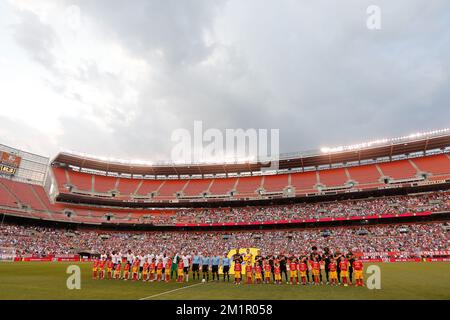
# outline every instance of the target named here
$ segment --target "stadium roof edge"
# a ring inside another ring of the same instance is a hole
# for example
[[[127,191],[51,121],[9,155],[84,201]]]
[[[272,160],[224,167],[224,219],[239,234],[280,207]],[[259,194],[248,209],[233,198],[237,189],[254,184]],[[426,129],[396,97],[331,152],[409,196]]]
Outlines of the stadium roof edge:
[[[311,167],[317,167],[323,165],[330,165],[339,163],[358,162],[384,157],[390,157],[428,151],[436,149],[443,150],[450,147],[450,130],[440,130],[428,134],[414,135],[391,139],[381,140],[375,143],[361,144],[361,148],[341,147],[343,151],[337,151],[325,153],[320,150],[285,154],[279,155],[278,170]],[[202,163],[184,164],[164,163],[146,164],[112,160],[108,161],[103,158],[70,152],[61,152],[51,161],[52,165],[64,164],[86,169],[135,175],[159,176],[168,176],[218,174],[240,173],[247,172],[259,172],[270,167],[270,163],[262,163],[257,161],[240,163]]]

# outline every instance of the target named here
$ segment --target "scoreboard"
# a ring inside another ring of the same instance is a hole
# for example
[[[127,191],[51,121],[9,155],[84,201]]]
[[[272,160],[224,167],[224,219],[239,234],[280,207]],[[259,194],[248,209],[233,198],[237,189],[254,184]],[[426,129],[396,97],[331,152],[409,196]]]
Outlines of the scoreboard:
[[[6,152],[1,152],[0,150],[0,173],[10,175],[15,175],[20,165],[22,158],[19,156]]]

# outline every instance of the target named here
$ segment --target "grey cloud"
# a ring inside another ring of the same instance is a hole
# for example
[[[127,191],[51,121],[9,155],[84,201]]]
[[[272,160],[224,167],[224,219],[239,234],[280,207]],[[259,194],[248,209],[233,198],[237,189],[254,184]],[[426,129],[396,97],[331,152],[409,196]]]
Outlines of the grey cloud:
[[[161,50],[169,63],[178,64],[188,64],[200,61],[210,54],[211,48],[205,42],[205,34],[213,25],[217,12],[225,2],[224,0],[205,0],[187,1],[167,0],[135,1],[126,4],[119,0],[101,0],[80,2],[81,10],[92,18],[97,19],[106,27],[110,35],[114,37],[128,49],[138,55],[148,55],[155,50]]]
[[[51,70],[54,67],[56,60],[52,52],[53,48],[59,44],[54,30],[49,26],[40,22],[37,15],[29,11],[22,11],[17,13],[20,20],[20,22],[12,26],[14,37],[18,44],[26,50],[33,60]]]
[[[0,127],[1,144],[17,148],[37,154],[47,156],[54,155],[59,149],[44,133],[37,129],[30,127],[25,121],[18,119],[12,120],[4,116],[0,116],[0,121],[2,124]]]
[[[127,48],[132,55],[147,62],[154,69],[152,85],[144,85],[140,88],[135,116],[128,122],[122,121],[127,106],[118,104],[107,131],[87,128],[92,125],[84,117],[60,119],[66,131],[59,139],[61,145],[82,151],[105,153],[129,158],[136,157],[152,159],[170,157],[170,133],[177,127],[191,128],[194,120],[203,120],[206,127],[229,128],[280,128],[282,152],[288,152],[358,142],[376,138],[401,135],[417,131],[449,126],[450,115],[449,97],[450,18],[450,5],[445,1],[377,1],[382,10],[382,30],[372,32],[366,28],[366,8],[372,1],[346,1],[346,4],[327,1],[302,2],[296,1],[134,1],[133,5],[119,1],[79,1],[80,10],[109,36]],[[120,80],[98,72],[93,64],[77,80],[109,88],[121,97]],[[26,45],[29,51],[49,50],[45,44],[35,50],[32,45]],[[221,58],[217,64],[204,64],[218,54]],[[211,33],[215,42],[207,43],[204,36]],[[91,136],[88,146],[82,143]],[[164,52],[163,56],[157,56],[156,51]]]

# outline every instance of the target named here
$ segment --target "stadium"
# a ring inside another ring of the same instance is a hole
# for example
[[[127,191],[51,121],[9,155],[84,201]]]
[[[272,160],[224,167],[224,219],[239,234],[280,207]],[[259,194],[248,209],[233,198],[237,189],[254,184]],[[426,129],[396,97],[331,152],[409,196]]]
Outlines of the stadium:
[[[136,0],[132,2],[104,0],[0,0],[0,298],[1,310],[46,317],[68,315],[110,317],[162,316],[264,316],[281,319],[283,310],[291,316],[361,317],[426,312],[446,310],[437,304],[450,300],[450,32],[450,1],[398,0],[295,1],[221,0]],[[432,300],[433,306],[419,305],[419,300]]]
[[[2,299],[340,299],[449,299],[449,264],[450,254],[448,238],[450,210],[450,130],[444,129],[367,144],[284,155],[280,156],[277,170],[265,171],[261,162],[178,164],[142,164],[62,151],[51,159],[1,144],[0,213],[0,245],[1,249],[0,284]],[[291,262],[314,255],[325,257],[327,248],[331,251],[330,256],[362,261],[365,269],[370,265],[379,266],[381,274],[381,287],[373,290],[339,282],[335,289],[330,284],[328,267],[320,266],[320,281],[307,278],[308,283],[319,285],[294,286],[288,276]],[[281,273],[281,286],[274,286],[271,274],[268,283],[256,284],[253,277],[250,284],[233,285],[236,249],[243,253],[243,267],[268,261],[285,261],[286,274]],[[179,264],[183,263],[181,280],[145,281],[149,275],[142,272],[142,265],[160,261],[163,269],[168,259]],[[231,257],[231,281],[226,279],[221,265],[214,280],[214,265],[208,262],[208,269],[196,278],[192,271],[195,257]],[[108,279],[113,275],[106,275],[108,266],[93,270],[101,260],[121,266],[129,261],[132,267],[137,260],[136,280],[119,266],[119,280]],[[66,285],[66,268],[72,265],[81,267],[81,290],[67,290]]]

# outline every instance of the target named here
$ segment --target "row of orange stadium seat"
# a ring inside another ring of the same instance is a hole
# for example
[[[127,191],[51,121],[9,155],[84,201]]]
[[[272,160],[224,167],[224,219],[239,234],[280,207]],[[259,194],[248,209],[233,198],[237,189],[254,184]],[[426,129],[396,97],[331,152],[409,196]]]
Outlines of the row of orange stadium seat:
[[[382,176],[388,176],[395,179],[402,179],[414,177],[421,171],[436,174],[444,174],[450,172],[450,160],[447,154],[376,164],[372,164],[345,168],[266,176],[258,176],[234,178],[227,178],[180,180],[145,180],[98,176],[94,177],[90,174],[75,172],[69,172],[70,181],[66,181],[66,174],[64,169],[54,168],[55,175],[59,184],[67,182],[75,184],[76,188],[81,190],[101,192],[105,193],[117,189],[122,196],[130,196],[134,194],[140,196],[146,196],[152,193],[158,192],[158,198],[173,198],[176,193],[183,191],[186,196],[196,196],[206,192],[215,195],[223,195],[235,189],[240,194],[254,193],[257,189],[262,188],[268,192],[274,192],[281,191],[288,186],[292,186],[297,190],[312,190],[319,183],[326,186],[340,186],[351,180],[362,185],[379,183]]]

